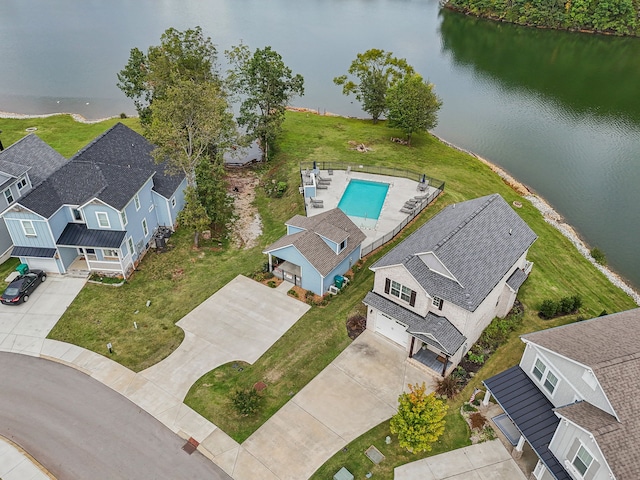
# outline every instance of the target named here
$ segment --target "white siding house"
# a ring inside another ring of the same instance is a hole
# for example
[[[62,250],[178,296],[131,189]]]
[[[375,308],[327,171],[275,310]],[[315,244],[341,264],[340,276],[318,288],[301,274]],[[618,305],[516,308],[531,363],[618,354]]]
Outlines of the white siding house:
[[[493,318],[505,316],[513,306],[518,289],[527,277],[533,265],[526,259],[528,250],[537,236],[498,193],[447,207],[372,266],[375,276],[373,290],[363,299],[368,308],[367,327],[406,348],[408,356],[445,376],[455,367]]]

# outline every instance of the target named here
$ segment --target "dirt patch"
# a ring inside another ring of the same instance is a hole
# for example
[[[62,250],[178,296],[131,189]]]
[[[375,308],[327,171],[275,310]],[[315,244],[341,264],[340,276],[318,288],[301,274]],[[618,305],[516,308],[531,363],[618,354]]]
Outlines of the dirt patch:
[[[346,323],[347,332],[349,337],[354,341],[366,328],[366,317],[360,314],[356,314],[348,319]]]
[[[232,171],[228,173],[229,192],[234,198],[234,212],[237,218],[232,229],[232,242],[236,248],[242,248],[249,249],[257,245],[257,239],[262,233],[262,223],[261,218],[256,208],[253,204],[255,197],[255,190],[259,183],[259,180],[255,173],[247,170],[248,171]]]

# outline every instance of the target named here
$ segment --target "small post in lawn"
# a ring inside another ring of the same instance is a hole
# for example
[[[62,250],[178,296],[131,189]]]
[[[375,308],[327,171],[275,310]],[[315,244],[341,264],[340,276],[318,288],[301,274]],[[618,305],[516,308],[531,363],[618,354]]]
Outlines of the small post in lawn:
[[[110,343],[108,343],[107,346],[109,353],[112,354],[113,352],[112,348],[112,344]]]

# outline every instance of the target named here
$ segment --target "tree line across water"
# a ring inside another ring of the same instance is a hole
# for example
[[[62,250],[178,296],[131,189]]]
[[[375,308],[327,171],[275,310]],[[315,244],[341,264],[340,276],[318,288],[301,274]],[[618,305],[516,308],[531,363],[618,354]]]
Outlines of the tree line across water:
[[[640,0],[448,0],[445,6],[451,9],[474,15],[523,25],[541,27],[622,35],[640,36]]]

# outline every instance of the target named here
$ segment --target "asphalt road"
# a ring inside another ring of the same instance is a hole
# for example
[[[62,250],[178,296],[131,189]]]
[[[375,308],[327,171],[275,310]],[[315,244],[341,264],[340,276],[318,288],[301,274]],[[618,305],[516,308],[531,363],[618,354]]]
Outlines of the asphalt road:
[[[12,440],[26,450],[59,480],[174,479],[232,479],[227,474],[197,451],[190,455],[181,449],[186,442],[153,417],[119,394],[88,376],[69,367],[42,359],[10,353],[0,353],[0,434]]]

